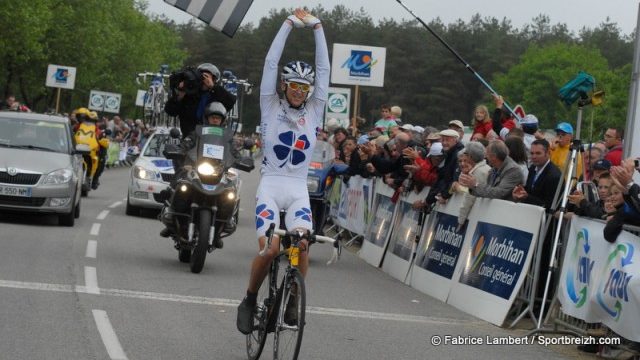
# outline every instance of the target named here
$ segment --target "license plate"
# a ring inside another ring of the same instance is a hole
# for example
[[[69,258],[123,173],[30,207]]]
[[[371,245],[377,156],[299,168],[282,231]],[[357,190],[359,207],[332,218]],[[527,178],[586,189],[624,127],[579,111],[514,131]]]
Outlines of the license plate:
[[[0,185],[0,195],[12,196],[23,197],[31,197],[32,189],[30,188],[19,187],[7,186]]]

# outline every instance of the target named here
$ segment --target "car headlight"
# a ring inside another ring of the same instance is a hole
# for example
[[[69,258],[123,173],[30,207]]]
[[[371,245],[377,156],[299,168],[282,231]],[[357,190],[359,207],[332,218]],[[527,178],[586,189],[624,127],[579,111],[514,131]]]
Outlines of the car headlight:
[[[314,177],[310,176],[307,179],[307,183],[308,191],[314,193],[312,192],[317,192],[319,188],[319,184],[320,180],[318,177]]]
[[[148,170],[140,166],[135,166],[133,169],[133,174],[135,178],[147,180],[154,180],[156,179],[156,175],[155,171]]]
[[[207,176],[211,176],[216,175],[216,168],[208,162],[204,162],[199,165],[198,164],[197,170],[200,175]]]
[[[72,179],[73,175],[73,171],[69,169],[60,169],[52,172],[47,175],[44,181],[44,184],[63,184],[67,183]]]

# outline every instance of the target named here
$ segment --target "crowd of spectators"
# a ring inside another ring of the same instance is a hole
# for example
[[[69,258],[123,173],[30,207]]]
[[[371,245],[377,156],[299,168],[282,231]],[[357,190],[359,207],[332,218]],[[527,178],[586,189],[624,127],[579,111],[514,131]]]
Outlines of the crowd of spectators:
[[[436,203],[445,204],[454,193],[464,193],[464,198],[459,220],[461,227],[476,197],[494,198],[543,206],[547,212],[558,216],[564,181],[571,181],[571,190],[567,197],[569,205],[565,212],[567,219],[576,214],[600,219],[607,222],[603,238],[613,243],[622,229],[622,224],[640,225],[640,199],[638,195],[639,186],[632,181],[633,172],[640,170],[633,158],[622,161],[623,130],[615,128],[607,129],[601,141],[583,146],[584,152],[576,151],[575,166],[569,166],[575,128],[567,121],[558,121],[554,129],[555,134],[543,133],[538,127],[538,118],[532,114],[523,115],[518,122],[504,106],[503,99],[496,95],[493,113],[484,104],[475,108],[470,125],[472,131],[470,137],[465,139],[465,124],[459,120],[451,120],[446,129],[417,126],[401,120],[402,110],[399,106],[382,105],[380,109],[381,118],[369,129],[356,133],[353,128],[339,128],[319,133],[319,139],[332,142],[336,153],[337,173],[347,176],[381,177],[386,184],[395,190],[394,202],[399,194],[409,191],[420,191],[425,187],[430,187],[426,197],[414,203],[414,208],[430,212]],[[585,189],[592,189],[591,194],[584,194]],[[573,174],[567,174],[570,167]]]

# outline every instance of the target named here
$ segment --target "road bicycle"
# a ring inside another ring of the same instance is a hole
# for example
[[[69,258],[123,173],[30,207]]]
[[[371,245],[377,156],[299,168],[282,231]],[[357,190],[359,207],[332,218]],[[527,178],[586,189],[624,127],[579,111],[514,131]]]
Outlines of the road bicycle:
[[[169,79],[169,73],[167,75],[168,65],[161,65],[160,71],[158,73],[146,72],[137,74],[137,80],[136,78],[137,84],[146,83],[148,77],[152,77],[147,92],[144,97],[143,105],[144,117],[146,121],[151,127],[162,126],[169,126],[168,121],[168,117],[164,111],[164,104],[166,103],[168,96],[165,87],[165,79]]]
[[[253,332],[246,336],[246,343],[248,358],[252,360],[258,359],[263,351],[268,333],[274,333],[273,359],[297,359],[301,345],[305,323],[306,295],[304,279],[297,267],[301,250],[300,241],[306,239],[309,246],[314,243],[329,243],[334,245],[333,255],[327,264],[331,264],[337,260],[340,254],[340,242],[331,238],[297,230],[287,231],[280,229],[276,229],[272,223],[267,233],[268,241],[260,252],[263,256],[269,248],[274,234],[280,235],[283,249],[274,259],[271,264],[267,279],[261,286],[258,292],[258,300],[254,316]],[[287,266],[280,276],[280,260],[287,258]],[[295,308],[295,316],[287,317],[286,312],[287,306]]]

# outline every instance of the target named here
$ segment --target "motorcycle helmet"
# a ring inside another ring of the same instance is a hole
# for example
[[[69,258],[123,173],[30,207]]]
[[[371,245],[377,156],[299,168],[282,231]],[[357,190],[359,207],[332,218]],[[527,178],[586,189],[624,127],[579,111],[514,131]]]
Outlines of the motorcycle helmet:
[[[214,76],[215,80],[215,84],[219,82],[221,78],[221,74],[218,68],[214,65],[210,63],[202,63],[204,64],[200,64],[197,68],[197,70],[201,72],[205,71],[210,73]]]
[[[86,108],[84,106],[73,111],[73,114],[75,114],[77,120],[80,121],[87,119],[89,117],[90,111]]]
[[[222,103],[218,102],[213,102],[208,105],[207,106],[204,112],[205,118],[205,123],[210,115],[217,115],[221,117],[222,119],[220,126],[224,126],[226,122],[227,113],[226,109]]]
[[[97,112],[94,111],[90,111],[88,115],[88,119],[93,122],[97,122],[98,120],[98,116]]]
[[[313,85],[315,76],[315,72],[312,66],[302,61],[292,61],[283,66],[281,77],[282,81],[291,81],[303,83]]]

